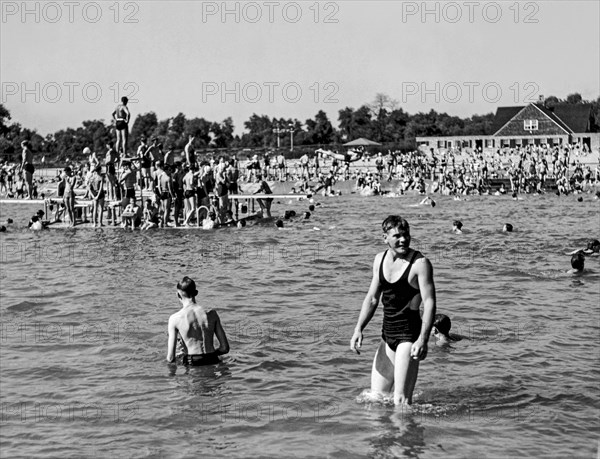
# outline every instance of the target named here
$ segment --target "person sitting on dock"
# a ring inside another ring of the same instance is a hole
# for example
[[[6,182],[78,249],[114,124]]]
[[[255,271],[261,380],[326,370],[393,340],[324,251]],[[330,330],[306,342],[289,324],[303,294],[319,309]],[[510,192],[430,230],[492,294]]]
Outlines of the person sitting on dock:
[[[271,218],[271,207],[273,199],[271,198],[261,198],[256,200],[257,201],[265,218]],[[267,182],[259,175],[258,177],[259,183],[259,189],[253,194],[273,194]]]
[[[157,228],[160,222],[159,214],[158,210],[152,203],[152,199],[146,199],[145,203],[145,207],[143,213],[144,218],[144,222],[141,227],[141,230],[146,230],[154,228]]]
[[[125,228],[130,227],[132,230],[138,227],[140,227],[141,223],[142,211],[140,207],[137,203],[133,202],[128,204],[124,210],[122,214],[122,227]]]

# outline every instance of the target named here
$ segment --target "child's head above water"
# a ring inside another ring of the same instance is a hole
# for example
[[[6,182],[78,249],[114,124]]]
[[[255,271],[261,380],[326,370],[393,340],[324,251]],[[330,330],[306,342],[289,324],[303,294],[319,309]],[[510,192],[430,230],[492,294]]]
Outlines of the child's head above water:
[[[440,334],[449,339],[449,334],[451,327],[451,320],[447,315],[443,314],[436,314],[434,320],[434,334],[436,330]]]
[[[584,269],[585,256],[580,252],[573,254],[571,260],[571,265],[574,270],[581,271]]]

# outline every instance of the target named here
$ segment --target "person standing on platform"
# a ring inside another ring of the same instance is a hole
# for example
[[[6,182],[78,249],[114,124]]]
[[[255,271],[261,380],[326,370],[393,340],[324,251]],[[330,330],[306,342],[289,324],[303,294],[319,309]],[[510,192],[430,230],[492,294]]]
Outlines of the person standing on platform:
[[[130,112],[127,106],[128,98],[124,96],[121,99],[121,103],[115,109],[112,114],[112,116],[115,122],[116,134],[116,148],[117,152],[121,153],[123,157],[127,157],[127,147],[129,132],[128,124],[130,120]]]

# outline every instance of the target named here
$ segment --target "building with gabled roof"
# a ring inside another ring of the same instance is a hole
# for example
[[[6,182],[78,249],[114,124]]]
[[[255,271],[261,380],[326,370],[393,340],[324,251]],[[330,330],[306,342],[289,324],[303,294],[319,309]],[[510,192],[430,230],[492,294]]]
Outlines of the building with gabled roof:
[[[551,146],[575,144],[586,146],[589,151],[596,151],[600,149],[600,132],[594,121],[592,104],[558,104],[551,108],[547,107],[542,103],[531,103],[524,106],[498,107],[492,127],[492,135],[480,135],[433,137],[416,137],[417,144],[421,147],[444,149],[455,148],[488,148],[495,149],[507,147],[514,148],[518,146],[539,145],[547,144]]]

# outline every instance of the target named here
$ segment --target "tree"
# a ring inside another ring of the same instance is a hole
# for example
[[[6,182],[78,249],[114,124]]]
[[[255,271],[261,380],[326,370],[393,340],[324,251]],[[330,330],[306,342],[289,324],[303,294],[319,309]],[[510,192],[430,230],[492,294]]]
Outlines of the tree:
[[[11,117],[9,112],[1,103],[0,106],[0,135],[6,134],[4,133],[8,131],[8,125],[5,123],[12,118]]]
[[[136,118],[132,127],[131,131],[131,135],[129,141],[130,145],[137,145],[141,137],[144,136],[147,138],[151,137],[154,131],[158,125],[158,120],[156,115],[153,111],[145,114],[139,114]]]
[[[566,98],[566,103],[571,104],[578,104],[583,102],[583,100],[581,94],[577,93],[575,93],[568,95]]]
[[[195,137],[195,144],[207,147],[210,143],[212,139],[211,134],[210,136],[211,123],[203,118],[193,118],[185,122],[184,135],[187,143],[187,138],[190,134]]]
[[[559,104],[561,102],[560,99],[555,96],[550,96],[545,99],[544,104],[545,107],[551,110],[553,110],[555,106]]]
[[[379,116],[379,114],[382,110],[386,110],[388,112],[394,111],[398,106],[398,101],[383,93],[377,93],[374,99],[371,103],[367,105],[371,111],[372,116]]]
[[[321,110],[315,115],[315,120],[307,119],[305,123],[307,128],[303,144],[311,145],[318,144],[328,144],[334,141],[334,129],[325,112]]]
[[[276,119],[271,120],[268,116],[264,115],[258,116],[260,115],[253,114],[248,120],[244,122],[244,127],[249,132],[242,134],[242,145],[245,147],[265,147],[270,146],[274,137],[273,129],[276,124]]]
[[[213,141],[214,145],[218,148],[225,148],[230,147],[234,139],[233,135],[234,129],[233,121],[231,117],[228,117],[220,123],[215,122],[211,124],[210,131],[213,137]]]
[[[370,138],[372,133],[371,122],[371,115],[369,107],[364,105],[355,111],[351,108],[347,107],[339,111],[339,122],[340,130],[344,139],[349,140],[362,137]]]

